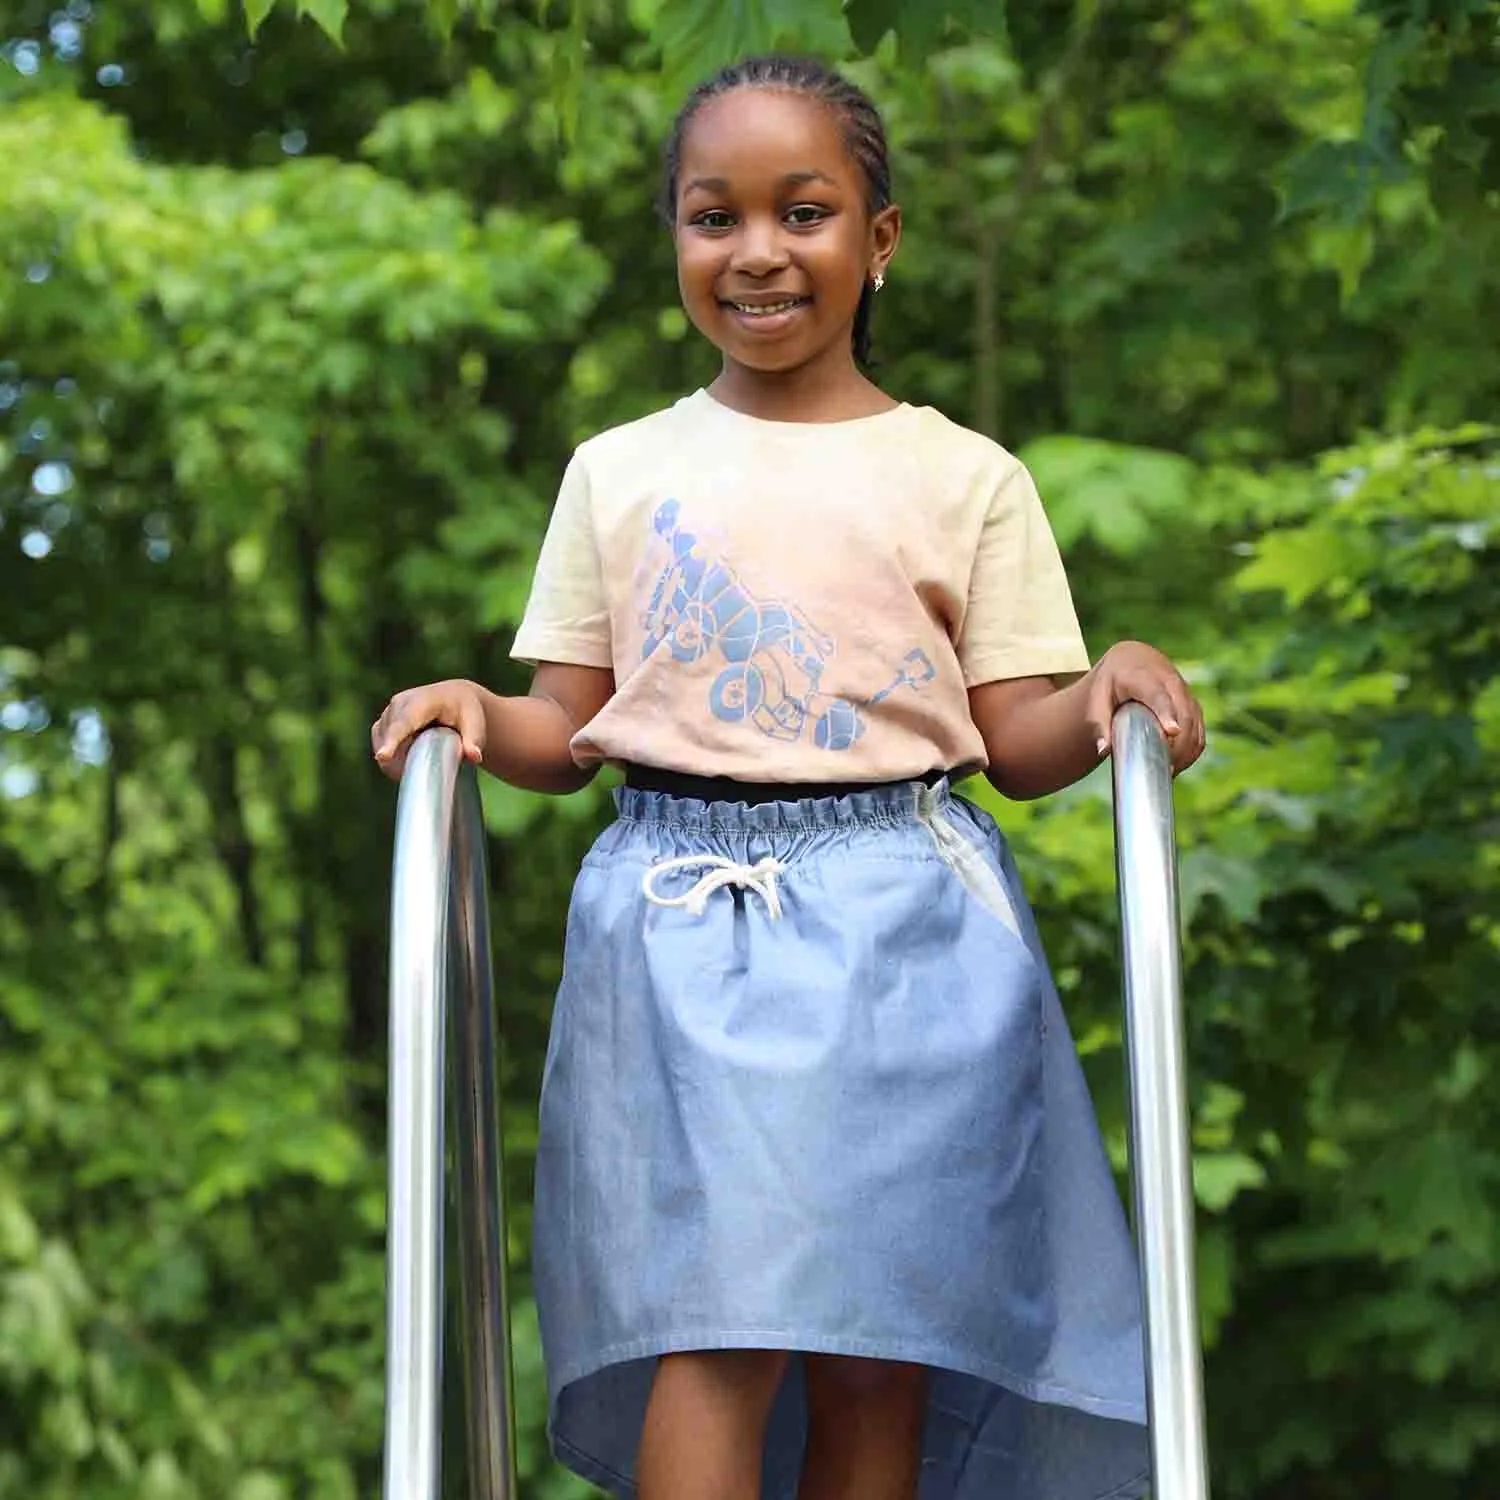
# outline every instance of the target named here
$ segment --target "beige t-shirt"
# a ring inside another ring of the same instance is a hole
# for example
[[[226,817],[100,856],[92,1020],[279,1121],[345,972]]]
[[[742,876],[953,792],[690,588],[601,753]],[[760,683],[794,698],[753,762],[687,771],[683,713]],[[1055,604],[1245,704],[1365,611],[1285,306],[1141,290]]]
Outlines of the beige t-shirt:
[[[988,757],[968,709],[967,688],[995,679],[1080,673],[1090,666],[1056,545],[1031,478],[1011,453],[932,410],[905,405],[875,416],[829,424],[774,422],[737,413],[701,390],[658,412],[582,443],[568,467],[539,558],[528,607],[512,648],[515,658],[612,668],[616,694],[571,746],[580,766],[610,761],[758,782],[874,782],[983,767]]]

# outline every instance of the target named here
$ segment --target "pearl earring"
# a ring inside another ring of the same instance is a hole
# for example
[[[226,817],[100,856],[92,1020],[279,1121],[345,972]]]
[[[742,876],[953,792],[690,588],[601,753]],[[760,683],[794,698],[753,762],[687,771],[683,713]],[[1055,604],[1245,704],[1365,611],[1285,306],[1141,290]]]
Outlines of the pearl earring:
[[[882,290],[885,283],[885,279],[883,273],[877,273],[874,278],[873,285],[874,290],[878,292]]]

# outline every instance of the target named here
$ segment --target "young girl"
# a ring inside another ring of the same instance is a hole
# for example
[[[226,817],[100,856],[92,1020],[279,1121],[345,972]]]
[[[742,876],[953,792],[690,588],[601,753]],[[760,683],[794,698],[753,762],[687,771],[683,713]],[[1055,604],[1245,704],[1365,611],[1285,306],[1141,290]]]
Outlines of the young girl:
[[[557,1455],[610,1492],[656,1500],[890,1500],[937,1500],[1083,1500],[1140,1493],[1146,1464],[1141,1336],[1132,1249],[1074,1052],[1009,852],[990,818],[952,793],[951,782],[979,770],[1006,796],[1032,798],[1076,782],[1107,752],[1113,710],[1136,699],[1158,714],[1180,770],[1202,751],[1202,715],[1177,670],[1151,646],[1122,642],[1089,666],[1055,545],[1028,473],[1007,451],[926,408],[897,403],[863,375],[871,315],[901,234],[879,116],[863,93],[819,64],[771,57],[728,68],[688,98],[667,148],[665,194],[686,313],[724,357],[711,387],[582,445],[566,472],[514,653],[537,665],[530,696],[504,699],[466,681],[398,693],[372,730],[376,759],[398,776],[412,735],[433,722],[457,728],[469,758],[518,787],[566,793],[608,762],[626,768],[617,817],[585,860],[574,895],[542,1096],[535,1204],[535,1270]]]

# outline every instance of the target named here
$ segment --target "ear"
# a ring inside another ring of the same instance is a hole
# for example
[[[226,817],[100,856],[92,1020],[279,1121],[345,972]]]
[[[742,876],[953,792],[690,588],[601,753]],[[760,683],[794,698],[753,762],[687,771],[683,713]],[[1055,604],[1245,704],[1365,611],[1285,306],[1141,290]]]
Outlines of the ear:
[[[900,205],[892,204],[872,216],[869,229],[869,253],[866,278],[872,282],[877,275],[883,275],[896,252],[900,240],[902,220]]]

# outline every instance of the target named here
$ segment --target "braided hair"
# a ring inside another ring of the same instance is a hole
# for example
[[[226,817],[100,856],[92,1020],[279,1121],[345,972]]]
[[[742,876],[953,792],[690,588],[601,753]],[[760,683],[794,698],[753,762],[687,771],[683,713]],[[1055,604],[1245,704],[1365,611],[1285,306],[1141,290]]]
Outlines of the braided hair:
[[[869,97],[847,78],[813,58],[766,54],[729,65],[696,87],[689,95],[676,116],[665,147],[659,211],[669,224],[674,223],[681,153],[688,126],[701,107],[708,101],[744,87],[796,93],[824,104],[835,113],[843,132],[846,147],[864,174],[867,184],[866,209],[873,216],[891,203],[891,176],[886,138],[880,114]],[[871,326],[874,298],[873,287],[866,281],[859,300],[853,326],[853,354],[860,365],[868,368],[871,358]]]

